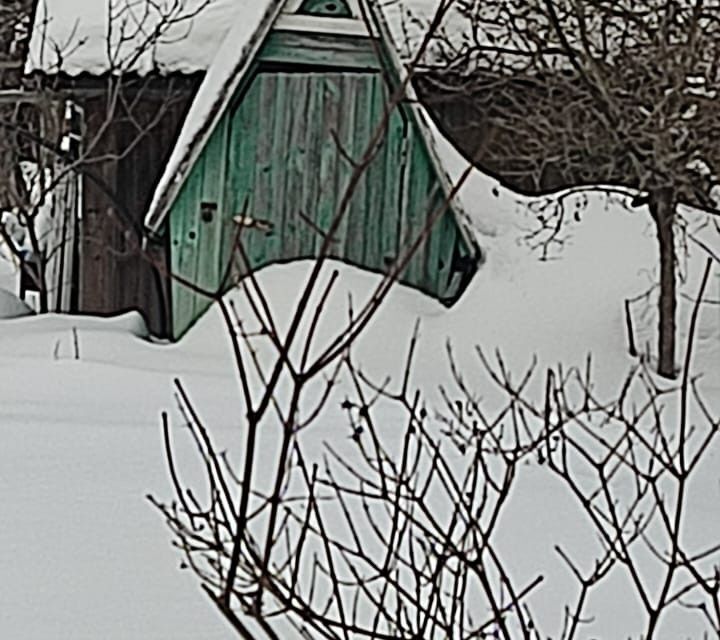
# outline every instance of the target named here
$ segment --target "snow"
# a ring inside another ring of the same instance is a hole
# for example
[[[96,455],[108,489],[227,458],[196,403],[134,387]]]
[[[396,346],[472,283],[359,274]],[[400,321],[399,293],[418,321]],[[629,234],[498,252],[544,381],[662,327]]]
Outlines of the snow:
[[[8,319],[30,315],[33,313],[32,309],[24,302],[7,290],[0,288],[0,319]]]
[[[238,461],[242,453],[237,428],[242,414],[229,344],[219,311],[213,307],[178,345],[157,344],[149,338],[143,320],[136,312],[113,318],[46,315],[0,320],[0,503],[4,507],[0,533],[0,637],[45,640],[48,636],[86,640],[196,640],[229,640],[235,637],[198,587],[195,577],[181,571],[164,522],[143,497],[150,492],[163,500],[173,495],[162,452],[159,411],[170,410],[174,426],[180,426],[172,394],[172,378],[180,376],[214,437]],[[421,330],[412,382],[437,407],[437,385],[450,383],[445,341],[451,342],[460,368],[488,402],[495,396],[472,351],[477,344],[489,355],[497,349],[518,377],[536,356],[539,372],[557,364],[582,366],[591,352],[597,394],[615,394],[635,360],[627,354],[623,301],[648,291],[657,280],[655,239],[647,210],[627,211],[595,193],[578,221],[568,227],[566,247],[544,262],[520,240],[533,219],[516,198],[480,172],[472,171],[458,193],[488,258],[459,302],[449,310],[414,290],[396,286],[354,350],[365,374],[371,377],[399,376],[412,325],[420,318]],[[564,603],[575,600],[578,587],[552,548],[558,543],[580,556],[597,547],[597,539],[565,487],[538,465],[523,466],[500,524],[499,548],[511,575],[524,584],[541,572],[546,579],[529,601],[546,636],[559,637]],[[616,570],[590,601],[591,623],[580,637],[625,638],[641,634],[642,613],[624,572]],[[720,411],[720,269],[716,261],[700,318],[692,372],[704,374],[698,386],[716,416]],[[718,446],[714,447],[690,489],[686,541],[709,546],[720,531]],[[281,325],[287,323],[311,263],[298,262],[264,269],[257,276]],[[320,336],[332,335],[346,319],[348,295],[358,304],[378,282],[378,276],[332,263],[341,275],[318,328]],[[355,453],[338,403],[347,388],[341,386],[316,424],[303,434],[305,451],[315,452],[325,440],[349,458]],[[689,257],[680,264],[683,277],[678,323],[681,346],[687,335],[691,305],[708,254],[694,241],[688,241]],[[639,350],[654,349],[656,321],[653,292],[632,306]],[[701,638],[697,615],[677,611],[663,620],[658,639]],[[467,163],[429,124],[434,145],[452,180],[463,174]],[[702,215],[687,212],[689,231],[720,256],[720,236]],[[179,466],[188,482],[198,478],[182,428],[174,429]],[[262,22],[265,5],[254,3],[237,29],[237,45]],[[0,260],[0,287],[14,289],[15,276],[10,264]],[[269,468],[277,442],[264,442],[258,468]],[[242,317],[252,317],[246,301],[239,292],[231,293]],[[0,290],[0,313],[20,303]],[[396,438],[392,411],[383,416],[388,439]],[[228,67],[221,62],[213,72],[227,79]],[[185,65],[196,52],[191,49],[177,57]]]
[[[18,270],[10,255],[6,255],[5,247],[0,245],[0,319],[8,319],[20,317],[32,314],[33,310],[29,305],[22,301],[13,292],[18,291],[19,281],[19,277]]]
[[[44,0],[39,5],[31,40],[27,70],[62,71],[71,75],[82,73],[102,74],[110,70],[117,72],[137,71],[144,73],[151,71],[188,73],[205,70],[213,58],[219,45],[238,16],[253,12],[263,0],[183,0],[178,3],[147,3],[141,0]],[[144,50],[148,37],[158,26],[162,26],[162,34],[147,51],[138,56],[138,49]]]
[[[161,518],[143,498],[149,492],[166,499],[173,494],[164,466],[158,412],[173,407],[171,379],[180,376],[215,438],[239,460],[238,428],[240,407],[230,351],[219,312],[214,307],[178,345],[159,345],[149,341],[137,313],[109,319],[43,315],[0,322],[0,501],[4,511],[0,532],[0,636],[44,640],[49,636],[85,640],[229,639],[234,637],[190,575],[182,572]],[[499,348],[512,371],[523,371],[535,353],[541,370],[557,363],[583,365],[587,352],[593,352],[598,393],[615,391],[634,361],[627,355],[622,300],[645,291],[652,280],[656,251],[646,211],[627,212],[593,196],[581,222],[571,227],[569,243],[556,260],[542,262],[517,239],[531,220],[514,198],[477,173],[471,176],[472,217],[494,233],[483,238],[488,260],[458,304],[449,310],[411,289],[396,287],[354,351],[368,376],[398,375],[412,325],[420,317],[421,332],[413,383],[436,402],[436,385],[449,383],[444,341],[451,339],[461,367],[484,394],[489,394],[471,347],[479,343],[487,354]],[[500,548],[511,572],[521,582],[542,572],[547,579],[531,600],[545,633],[557,638],[562,622],[560,603],[574,599],[576,585],[552,549],[559,542],[573,551],[595,545],[595,539],[564,487],[537,465],[523,468],[503,519]],[[638,637],[642,617],[622,571],[591,601],[596,620],[583,637]],[[688,536],[708,542],[720,531],[718,451],[712,451],[691,494]],[[720,411],[720,329],[718,306],[706,305],[702,312],[694,370],[705,374],[700,387],[715,411]],[[300,262],[264,269],[258,277],[281,324],[286,321],[311,265]],[[360,301],[379,277],[341,265],[340,278],[322,321],[320,336],[336,330],[346,318],[348,293]],[[306,436],[307,447],[327,439],[347,455],[354,454],[336,399]],[[695,616],[680,614],[665,621],[657,638],[700,637]],[[705,256],[692,242],[683,292],[694,295]],[[638,310],[636,327],[640,344],[653,339],[655,321],[650,307]],[[181,429],[176,430],[180,467],[193,477]],[[720,271],[716,264],[708,298],[720,292]],[[686,333],[689,303],[682,299],[679,327]],[[251,315],[241,294],[232,293],[244,318]],[[75,359],[74,334],[78,339],[79,359]],[[260,469],[272,462],[262,458]]]
[[[241,19],[236,20],[219,49],[191,106],[162,176],[158,184],[148,213],[146,225],[153,230],[157,230],[170,189],[179,185],[191,160],[189,156],[196,147],[200,145],[213,130],[217,121],[222,115],[225,106],[231,98],[238,83],[243,76],[273,19],[283,4],[270,0],[264,0],[255,3],[243,13]]]

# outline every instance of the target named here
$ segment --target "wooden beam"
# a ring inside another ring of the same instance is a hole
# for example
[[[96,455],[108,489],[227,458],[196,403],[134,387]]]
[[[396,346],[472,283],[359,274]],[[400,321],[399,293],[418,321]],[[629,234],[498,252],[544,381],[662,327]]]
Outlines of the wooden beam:
[[[370,39],[364,38],[322,34],[314,35],[292,31],[283,31],[277,30],[270,33],[260,54],[259,59],[265,62],[314,65],[321,67],[342,67],[352,69],[381,70],[381,63]]]
[[[35,104],[52,100],[57,100],[60,98],[55,94],[46,91],[28,91],[20,89],[0,89],[0,105],[20,103]]]
[[[284,13],[279,16],[274,26],[275,29],[318,33],[339,34],[357,36],[369,36],[368,27],[362,20],[353,18],[332,18],[309,15],[293,14],[288,14]]]

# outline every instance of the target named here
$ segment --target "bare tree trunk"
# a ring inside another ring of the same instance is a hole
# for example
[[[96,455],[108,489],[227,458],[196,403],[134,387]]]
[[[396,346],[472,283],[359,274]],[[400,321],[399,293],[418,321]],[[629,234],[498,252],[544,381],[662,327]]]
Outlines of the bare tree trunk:
[[[675,212],[675,203],[673,193],[669,190],[663,190],[652,195],[650,201],[650,211],[656,226],[658,242],[660,265],[660,286],[659,309],[658,342],[658,373],[662,376],[673,379],[676,375],[675,358],[676,318],[676,279],[675,266],[676,262],[674,230],[673,224]]]
[[[44,257],[39,260],[38,267],[40,274],[38,286],[38,304],[40,313],[45,313],[49,312],[49,305],[46,273],[47,269],[47,262]]]

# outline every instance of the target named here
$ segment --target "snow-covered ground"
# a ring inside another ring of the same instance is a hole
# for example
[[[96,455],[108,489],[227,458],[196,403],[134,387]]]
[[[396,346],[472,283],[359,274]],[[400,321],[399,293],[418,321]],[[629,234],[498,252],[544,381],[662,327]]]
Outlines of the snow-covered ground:
[[[171,379],[181,377],[213,433],[239,456],[239,401],[228,344],[218,310],[212,309],[178,345],[158,345],[146,340],[142,321],[134,313],[114,319],[38,316],[0,321],[0,569],[0,637],[21,640],[71,639],[76,640],[222,640],[233,637],[190,575],[180,571],[164,523],[143,497],[150,492],[164,499],[171,495],[162,452],[158,413],[173,406]],[[463,368],[477,372],[471,345],[501,350],[512,368],[522,370],[536,353],[543,368],[557,363],[582,364],[588,351],[593,353],[597,383],[606,390],[614,389],[633,361],[627,356],[622,301],[645,290],[652,280],[655,247],[646,213],[604,207],[602,199],[593,199],[559,259],[542,263],[517,240],[529,219],[507,194],[492,196],[489,184],[478,177],[474,214],[487,232],[481,239],[488,259],[459,303],[448,311],[416,291],[396,287],[355,351],[364,369],[370,375],[398,374],[413,322],[421,318],[421,338],[413,381],[432,398],[439,383],[449,381],[444,342],[450,338]],[[551,549],[554,541],[577,546],[583,531],[575,508],[561,487],[538,467],[529,467],[520,479],[503,523],[503,544],[511,570],[528,577],[542,571],[548,577],[532,603],[545,612],[539,617],[548,633],[557,634],[563,613],[557,603],[573,598],[573,582]],[[716,411],[720,411],[720,309],[709,304],[702,313],[695,369],[706,373],[702,389]],[[600,638],[637,637],[641,618],[619,575],[596,608],[604,625],[588,630]],[[719,460],[715,451],[692,496],[693,532],[709,543],[720,536]],[[307,262],[267,268],[259,277],[280,319],[286,316],[309,269]],[[360,298],[378,277],[340,265],[340,283],[324,320],[327,331],[345,318],[348,291]],[[334,402],[307,437],[348,445],[342,413]],[[682,616],[662,628],[661,638],[695,637],[692,625]],[[685,291],[695,292],[703,258],[694,248]],[[654,319],[637,316],[640,344],[652,338]],[[718,298],[720,272],[716,264],[709,294]],[[488,383],[477,377],[479,392]],[[684,309],[680,327],[688,326]]]
[[[36,316],[0,320],[0,639],[138,640],[227,640],[234,637],[198,587],[194,577],[181,571],[164,522],[143,497],[150,492],[164,499],[171,495],[162,448],[158,414],[173,407],[172,378],[180,376],[214,435],[239,459],[241,410],[229,344],[219,312],[213,308],[178,345],[160,345],[148,340],[141,318],[133,313],[114,319]],[[582,365],[588,353],[594,356],[594,375],[599,393],[615,393],[633,361],[627,354],[623,300],[642,294],[655,282],[655,242],[647,213],[608,206],[601,196],[593,197],[556,260],[541,262],[519,239],[533,221],[506,191],[493,195],[493,182],[474,172],[460,196],[478,231],[487,260],[458,304],[449,310],[413,290],[396,287],[356,348],[356,357],[370,377],[398,376],[415,319],[421,319],[421,332],[412,382],[437,403],[437,385],[448,382],[447,339],[478,392],[491,398],[489,383],[481,376],[472,347],[479,344],[487,354],[499,348],[512,371],[523,372],[535,354],[540,370],[556,364]],[[544,632],[556,637],[562,624],[562,603],[573,600],[576,586],[552,549],[556,542],[577,549],[588,542],[583,520],[564,489],[539,466],[524,467],[502,523],[501,551],[520,583],[542,572],[547,578],[531,601]],[[67,72],[106,69],[107,1],[47,0],[47,30],[34,35],[31,65],[50,68],[55,54],[41,47],[73,45],[65,60]],[[236,14],[252,0],[215,0],[185,38],[171,39],[135,66],[147,70],[155,64],[185,72],[206,68]],[[613,638],[637,637],[643,619],[620,573],[591,605],[597,621],[580,637]],[[709,546],[720,539],[720,469],[717,450],[712,450],[691,492],[689,536]],[[706,304],[701,313],[693,371],[706,373],[699,384],[709,405],[720,414],[720,304]],[[258,276],[279,318],[287,318],[310,265],[302,262],[266,269]],[[338,328],[346,316],[348,293],[361,300],[379,277],[338,264],[340,279],[323,319],[323,332]],[[306,436],[314,442],[331,441],[352,456],[343,412],[334,401]],[[634,307],[637,343],[654,349],[655,308],[639,301]],[[691,241],[682,294],[694,295],[706,255]],[[670,639],[700,637],[689,615],[667,619],[658,637]],[[464,169],[461,159],[436,139],[440,153],[454,178]],[[0,316],[15,316],[24,309],[0,290]],[[0,261],[0,289],[16,290],[16,274]],[[707,297],[720,300],[720,267],[716,262]],[[687,334],[689,303],[682,297],[679,319],[680,338]],[[384,0],[391,25],[400,25],[399,3]],[[412,0],[416,11],[426,18],[437,0]],[[707,228],[702,232],[720,255],[718,236]],[[249,314],[241,295],[234,294],[242,314]]]

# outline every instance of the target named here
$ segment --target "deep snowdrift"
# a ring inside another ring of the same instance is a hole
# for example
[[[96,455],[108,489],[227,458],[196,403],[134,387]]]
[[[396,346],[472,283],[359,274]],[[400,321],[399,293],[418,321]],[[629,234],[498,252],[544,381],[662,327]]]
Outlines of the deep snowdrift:
[[[0,631],[1,637],[43,640],[49,637],[95,640],[228,639],[232,636],[190,576],[181,573],[164,524],[142,497],[149,492],[165,498],[171,494],[163,460],[158,413],[173,406],[171,378],[180,375],[212,432],[238,456],[239,402],[227,340],[218,310],[212,309],[179,345],[158,345],[144,339],[144,325],[135,313],[111,320],[49,316],[1,321],[0,330],[0,499],[4,511],[0,534]],[[421,337],[413,381],[434,401],[437,384],[449,381],[444,342],[450,338],[463,369],[478,372],[471,346],[479,343],[487,352],[500,348],[511,368],[522,371],[535,353],[542,367],[557,363],[582,364],[588,351],[594,354],[596,383],[610,393],[633,362],[627,355],[622,301],[645,291],[653,282],[654,244],[647,214],[605,207],[602,198],[592,199],[582,221],[569,230],[570,240],[556,260],[542,262],[517,239],[531,220],[508,195],[492,196],[492,182],[476,177],[473,186],[477,215],[486,231],[481,240],[489,258],[460,302],[449,311],[417,292],[396,287],[355,350],[368,375],[398,374],[415,318],[421,319]],[[547,632],[557,633],[562,621],[558,601],[575,593],[572,580],[551,549],[557,541],[577,549],[588,535],[564,490],[537,466],[526,468],[503,520],[503,543],[510,569],[521,578],[544,572],[547,580],[532,601]],[[707,373],[701,387],[716,411],[720,411],[720,328],[717,305],[707,305],[702,312],[695,369]],[[596,637],[615,638],[638,632],[639,617],[620,575],[594,606],[605,626],[588,628]],[[693,531],[711,541],[720,530],[717,454],[701,475],[703,486],[692,494]],[[308,262],[269,268],[259,275],[278,318],[286,319],[309,268]],[[322,322],[323,334],[335,329],[346,317],[348,292],[359,302],[378,277],[339,264],[341,279]],[[349,447],[344,416],[335,402],[307,436]],[[639,305],[635,314],[639,343],[653,342],[653,307]],[[704,257],[693,243],[684,292],[694,294]],[[693,627],[681,617],[663,627],[661,638],[693,637]],[[720,275],[716,266],[708,295],[717,298]],[[684,333],[688,303],[683,302],[680,326]],[[249,314],[240,294],[235,294],[241,314]],[[488,384],[477,374],[477,389],[484,393]]]

